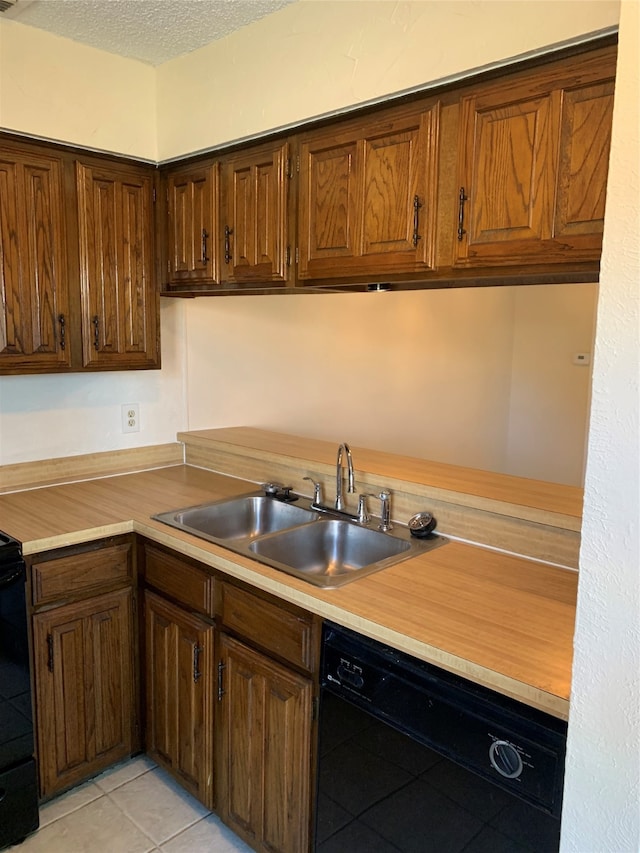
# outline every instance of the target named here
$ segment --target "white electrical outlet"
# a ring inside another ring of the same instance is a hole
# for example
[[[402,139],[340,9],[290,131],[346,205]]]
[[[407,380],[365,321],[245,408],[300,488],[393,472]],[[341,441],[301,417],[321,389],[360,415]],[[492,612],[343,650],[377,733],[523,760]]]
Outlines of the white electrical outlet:
[[[122,421],[122,433],[128,433],[140,431],[140,408],[139,403],[128,403],[122,405],[121,409]]]

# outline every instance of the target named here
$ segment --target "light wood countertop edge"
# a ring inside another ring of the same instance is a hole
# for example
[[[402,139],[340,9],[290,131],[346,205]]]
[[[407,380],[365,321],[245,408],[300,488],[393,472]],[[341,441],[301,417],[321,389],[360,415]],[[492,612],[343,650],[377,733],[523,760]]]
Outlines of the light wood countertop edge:
[[[228,576],[249,584],[325,619],[331,620],[381,642],[480,684],[532,706],[561,719],[567,719],[569,711],[568,700],[413,638],[319,598],[304,590],[304,582],[287,577],[286,581],[279,581],[271,576],[275,570],[264,567],[249,558],[234,554],[221,546],[203,542],[187,533],[162,526],[159,522],[132,520],[75,531],[71,534],[53,536],[22,543],[25,556],[122,534],[133,532],[220,571]]]
[[[184,444],[177,442],[78,455],[24,463],[18,463],[0,466],[0,495],[8,493],[47,486],[136,472],[153,468],[184,464]]]

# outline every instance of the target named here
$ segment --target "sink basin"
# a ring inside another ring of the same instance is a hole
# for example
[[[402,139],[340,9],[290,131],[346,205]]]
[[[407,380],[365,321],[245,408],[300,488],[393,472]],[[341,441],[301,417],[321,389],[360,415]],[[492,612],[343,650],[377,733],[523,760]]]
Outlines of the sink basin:
[[[360,527],[348,521],[327,518],[307,527],[295,529],[252,542],[248,548],[256,555],[279,564],[287,571],[292,569],[309,577],[312,582],[325,586],[336,586],[338,581],[345,582],[349,575],[360,574],[367,568],[374,567],[377,571],[389,558],[395,558],[411,549],[411,543],[368,528]]]
[[[211,503],[158,515],[156,518],[181,529],[216,540],[230,540],[249,539],[304,524],[317,519],[316,513],[298,506],[261,495],[250,495]]]
[[[295,503],[268,496],[260,492],[161,513],[152,517],[160,521],[318,586],[325,588],[339,587],[357,578],[368,575],[446,543],[446,539],[435,534],[426,539],[412,538],[406,526],[395,524],[391,533],[383,533],[376,529],[376,518],[365,527],[347,519],[335,517],[331,510],[316,511],[308,499],[301,498]]]

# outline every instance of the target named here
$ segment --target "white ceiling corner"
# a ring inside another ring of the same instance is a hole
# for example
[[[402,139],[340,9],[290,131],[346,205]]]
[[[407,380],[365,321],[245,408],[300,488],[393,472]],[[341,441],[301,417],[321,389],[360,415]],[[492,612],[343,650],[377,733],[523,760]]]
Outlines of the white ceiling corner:
[[[180,55],[188,53],[279,10],[297,0],[18,0],[1,16],[96,48],[156,66]]]

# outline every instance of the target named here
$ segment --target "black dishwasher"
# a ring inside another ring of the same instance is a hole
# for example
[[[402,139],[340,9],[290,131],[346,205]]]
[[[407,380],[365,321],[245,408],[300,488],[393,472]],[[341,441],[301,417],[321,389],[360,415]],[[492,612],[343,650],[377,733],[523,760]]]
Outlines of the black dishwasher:
[[[19,542],[0,531],[0,848],[18,842],[38,827],[38,801],[31,700],[28,635],[25,590],[26,571]]]
[[[567,723],[341,627],[326,622],[323,639],[315,844],[316,853],[527,853],[554,853],[558,850]]]

